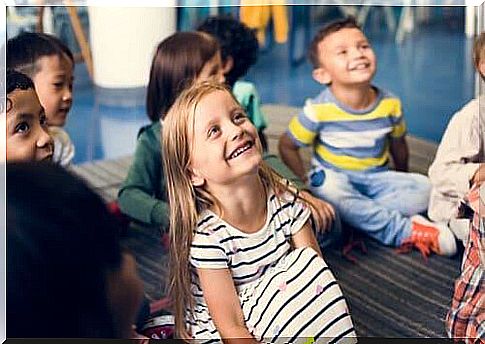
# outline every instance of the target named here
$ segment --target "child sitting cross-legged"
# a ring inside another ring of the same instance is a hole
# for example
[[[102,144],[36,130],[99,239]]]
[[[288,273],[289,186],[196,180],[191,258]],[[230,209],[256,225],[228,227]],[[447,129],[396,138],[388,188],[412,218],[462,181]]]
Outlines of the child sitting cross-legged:
[[[7,162],[34,161],[51,160],[53,152],[53,141],[47,131],[47,127],[46,116],[37,96],[33,82],[29,77],[21,73],[11,70],[7,70],[6,77],[6,89],[7,93],[6,106],[6,156]]]
[[[331,339],[335,342],[355,342],[355,333],[345,300],[334,277],[323,259],[311,227],[311,204],[300,198],[297,189],[274,172],[262,159],[262,149],[257,132],[230,91],[221,84],[206,82],[185,90],[177,99],[165,118],[162,139],[162,151],[170,208],[171,266],[170,283],[174,306],[177,335],[187,340],[194,339],[203,343],[229,339],[242,339],[249,343],[283,340],[292,343],[304,337]]]
[[[332,22],[317,33],[310,47],[310,58],[314,67],[312,75],[317,82],[327,86],[317,97],[307,101],[302,112],[291,120],[288,130],[280,139],[279,148],[282,158],[295,174],[307,182],[313,194],[326,199],[336,206],[344,222],[386,245],[409,249],[416,246],[426,257],[431,251],[448,257],[456,252],[456,245],[453,235],[447,226],[431,222],[418,214],[426,211],[429,197],[430,185],[428,178],[422,175],[408,172],[408,148],[405,138],[406,128],[399,98],[371,83],[376,71],[376,57],[368,40],[353,18]],[[311,170],[306,175],[299,152],[300,146],[314,146]],[[388,170],[389,153],[393,159],[396,171]]]

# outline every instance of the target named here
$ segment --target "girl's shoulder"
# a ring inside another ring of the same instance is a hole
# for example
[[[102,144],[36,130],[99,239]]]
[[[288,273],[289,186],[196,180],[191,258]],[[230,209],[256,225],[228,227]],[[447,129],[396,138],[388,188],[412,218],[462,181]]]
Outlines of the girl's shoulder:
[[[194,231],[194,237],[202,236],[203,237],[207,237],[212,236],[218,232],[225,227],[224,221],[215,214],[209,210],[203,210],[199,215],[196,227]]]

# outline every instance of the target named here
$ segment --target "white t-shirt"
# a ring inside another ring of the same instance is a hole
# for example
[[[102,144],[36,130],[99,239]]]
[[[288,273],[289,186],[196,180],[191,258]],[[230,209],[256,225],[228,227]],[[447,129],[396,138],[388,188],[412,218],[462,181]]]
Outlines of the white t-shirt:
[[[65,130],[61,127],[51,126],[49,129],[49,133],[54,141],[54,145],[53,162],[54,162],[64,167],[69,166],[75,154],[75,148],[71,141],[69,136]]]

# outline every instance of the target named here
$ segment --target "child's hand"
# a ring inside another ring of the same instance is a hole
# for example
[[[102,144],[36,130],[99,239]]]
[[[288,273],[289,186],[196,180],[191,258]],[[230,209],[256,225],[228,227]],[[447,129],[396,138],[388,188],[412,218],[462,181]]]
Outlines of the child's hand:
[[[328,231],[331,227],[332,222],[335,218],[335,211],[332,205],[312,195],[307,191],[301,191],[300,194],[303,200],[313,205],[313,207],[310,207],[313,217],[317,225],[317,231]]]
[[[482,163],[477,170],[474,175],[471,181],[471,185],[481,185],[485,180],[485,163]]]

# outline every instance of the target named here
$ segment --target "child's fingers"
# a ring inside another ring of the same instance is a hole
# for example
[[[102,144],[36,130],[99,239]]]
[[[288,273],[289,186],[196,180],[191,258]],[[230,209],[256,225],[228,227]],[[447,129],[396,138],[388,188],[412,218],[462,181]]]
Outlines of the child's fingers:
[[[325,208],[327,212],[328,212],[330,217],[333,219],[331,220],[335,220],[335,218],[336,216],[334,207],[328,203],[325,202],[326,206]]]
[[[320,226],[318,226],[318,231],[321,232],[326,231],[331,227],[332,219],[331,213],[330,213],[328,209],[324,208],[320,208],[316,210],[316,214],[314,215],[318,216]]]

